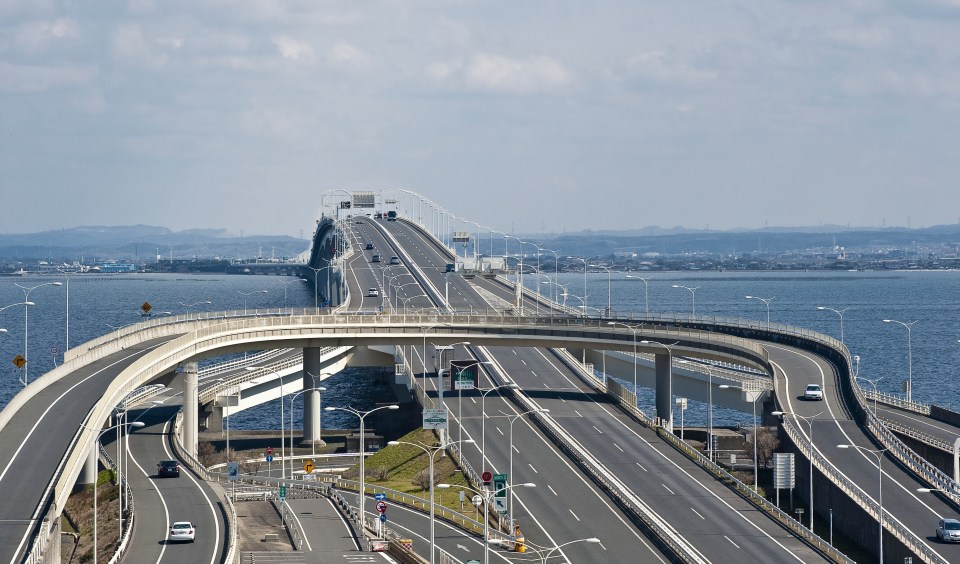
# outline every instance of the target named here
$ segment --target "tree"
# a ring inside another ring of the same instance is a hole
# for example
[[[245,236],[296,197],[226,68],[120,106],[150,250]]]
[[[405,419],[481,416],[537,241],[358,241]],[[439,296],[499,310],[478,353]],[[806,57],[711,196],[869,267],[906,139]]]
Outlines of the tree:
[[[773,454],[779,446],[780,442],[776,433],[766,428],[758,429],[757,444],[757,451],[758,465],[761,467],[768,467],[773,457]]]

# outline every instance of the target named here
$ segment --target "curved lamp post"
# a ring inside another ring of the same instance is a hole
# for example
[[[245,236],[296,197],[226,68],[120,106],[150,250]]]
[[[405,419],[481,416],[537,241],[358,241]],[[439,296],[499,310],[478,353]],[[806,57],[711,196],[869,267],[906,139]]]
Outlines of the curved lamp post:
[[[572,256],[568,256],[567,259],[570,260],[578,260],[583,262],[584,268],[584,295],[583,299],[584,311],[584,317],[586,317],[586,312],[587,300],[586,302],[587,294],[587,273],[588,267],[586,259]]]
[[[612,316],[612,312],[611,291],[612,287],[611,280],[611,269],[607,267],[602,265],[597,264],[595,265],[590,265],[591,267],[596,268],[600,268],[606,270],[608,277],[608,304],[606,314],[608,317]]]
[[[822,306],[817,306],[817,310],[824,310],[831,311],[835,313],[839,316],[840,322],[840,338],[841,344],[844,344],[844,332],[843,313],[850,308],[844,308],[840,310],[828,307]]]
[[[823,414],[823,412],[810,416],[804,416],[793,412],[785,411],[774,411],[770,413],[775,416],[779,416],[790,415],[803,420],[808,424],[810,436],[809,437],[812,452],[814,448],[813,443],[813,420]],[[810,523],[809,528],[812,533],[814,527],[813,504],[813,484],[814,480],[813,473],[813,456],[809,456],[809,503]]]
[[[645,315],[649,315],[648,285],[650,278],[628,275],[627,274],[625,278],[638,279],[644,282],[644,287],[645,293],[644,291],[645,303]]]
[[[99,479],[99,471],[94,478],[93,505],[94,520],[93,533],[93,563],[97,564],[97,522],[97,486]],[[101,430],[98,434],[95,440],[92,448],[96,449],[100,439],[106,432],[126,426],[133,427],[142,427],[146,424],[140,421],[135,421],[128,423],[121,423]],[[118,473],[118,480],[120,479]]]
[[[535,483],[524,483],[512,485],[508,485],[503,488],[496,490],[479,490],[465,486],[441,483],[435,486],[442,489],[455,487],[472,492],[481,498],[484,505],[484,564],[489,564],[489,516],[488,516],[490,501],[497,493],[514,488],[522,487],[529,488],[536,487]]]
[[[537,552],[541,564],[547,564],[548,561],[552,553],[566,546],[573,544],[582,542],[591,543],[600,543],[601,541],[595,537],[589,537],[591,538],[578,539],[557,545],[548,549],[545,547],[535,547],[527,543],[527,546]]]
[[[293,455],[294,451],[293,440],[294,435],[293,431],[294,427],[294,410],[293,406],[295,399],[303,393],[315,391],[320,392],[326,391],[326,387],[313,387],[304,389],[293,394],[290,399],[290,423],[289,427],[290,437],[289,441],[291,454],[290,475],[290,479],[293,480]],[[315,457],[315,441],[311,441],[312,451],[312,456]]]
[[[770,303],[775,297],[765,298],[756,296],[746,295],[745,298],[748,299],[754,299],[762,301],[766,307],[766,314],[767,318],[766,321],[767,329],[771,328],[770,327]]]
[[[695,303],[695,291],[700,287],[689,287],[675,284],[671,286],[674,288],[682,288],[690,291],[692,298],[692,312],[691,316],[694,317],[696,316]]]
[[[35,305],[29,301],[29,294],[33,291],[44,286],[63,286],[63,282],[49,282],[30,287],[26,287],[16,283],[14,284],[24,291],[24,324],[24,351],[23,378],[22,382],[25,387],[28,383],[29,360],[28,347],[28,305]]]
[[[912,331],[912,327],[917,321],[907,323],[891,319],[883,319],[883,323],[896,323],[901,325],[907,329],[908,337],[908,373],[907,396],[907,401],[912,403],[912,336],[911,338]]]
[[[387,444],[392,446],[405,445],[416,447],[423,451],[429,457],[429,469],[430,509],[430,555],[429,562],[432,564],[435,562],[435,509],[434,492],[435,488],[434,461],[436,453],[445,451],[445,446],[442,444],[434,446],[429,446],[411,442],[403,441],[389,441]]]
[[[284,292],[284,309],[288,308],[287,303],[287,287],[291,284],[297,282],[308,282],[308,280],[304,278],[297,278],[287,281],[280,281],[280,284],[282,284]]]
[[[261,294],[259,293],[265,294],[269,292],[265,290],[260,290],[248,292],[244,292],[239,290],[236,291],[244,297],[244,315],[248,314],[247,313],[247,297],[256,294]]]
[[[672,347],[680,343],[678,341],[669,345],[657,341],[643,340],[639,343],[647,345],[655,345],[660,346],[666,349],[668,353],[668,376],[670,411],[670,415],[668,429],[672,434],[673,431],[673,412],[674,406],[672,386],[672,368],[673,364],[672,359]]]
[[[481,393],[481,417],[482,421],[481,432],[481,471],[485,466],[486,462],[485,451],[485,422],[487,417],[485,410],[485,397],[491,392],[503,389],[517,389],[520,387],[515,383],[510,383],[491,388]]]
[[[877,458],[878,474],[878,503],[879,509],[878,513],[879,531],[878,537],[879,541],[879,546],[878,563],[883,564],[883,512],[882,489],[882,475],[883,475],[881,463],[882,463],[883,455],[888,449],[874,450],[851,444],[840,444],[836,447],[843,449],[853,448],[863,452],[872,454]]]
[[[348,407],[326,407],[323,411],[342,411],[353,414],[359,418],[360,422],[360,490],[358,498],[359,514],[361,532],[366,538],[365,527],[365,439],[365,418],[372,413],[385,409],[394,410],[400,409],[398,404],[392,404],[378,407],[364,412]]]
[[[638,361],[637,350],[637,327],[632,326],[619,322],[614,322],[612,321],[607,323],[607,325],[616,326],[622,326],[630,329],[633,334],[633,353],[634,375],[633,390],[635,397],[635,406],[636,408],[637,388],[638,383],[637,378],[638,371],[637,370]]]
[[[509,472],[508,477],[511,481],[514,477],[513,470],[513,424],[520,418],[526,415],[534,413],[549,413],[549,409],[543,408],[536,409],[525,411],[515,415],[509,416]],[[514,530],[513,492],[509,491],[509,499],[510,531]]]

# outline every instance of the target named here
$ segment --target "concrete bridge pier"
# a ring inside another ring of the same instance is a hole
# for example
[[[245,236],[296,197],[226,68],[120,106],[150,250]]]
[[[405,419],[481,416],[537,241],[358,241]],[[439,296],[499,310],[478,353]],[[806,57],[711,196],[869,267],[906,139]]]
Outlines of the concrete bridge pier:
[[[76,487],[90,485],[96,482],[99,464],[96,443],[91,444],[77,480]]]
[[[324,445],[321,435],[321,392],[317,390],[303,391],[303,437],[302,442],[306,444]],[[312,388],[321,387],[322,357],[322,349],[317,347],[304,347],[303,352],[303,390],[308,390]]]
[[[197,456],[199,402],[198,391],[198,366],[196,362],[190,362],[183,365],[183,406],[182,443],[187,452],[193,457]]]
[[[673,432],[673,408],[671,367],[672,355],[668,354],[655,354],[655,373],[656,381],[655,398],[657,418],[663,422],[663,425],[668,431]]]

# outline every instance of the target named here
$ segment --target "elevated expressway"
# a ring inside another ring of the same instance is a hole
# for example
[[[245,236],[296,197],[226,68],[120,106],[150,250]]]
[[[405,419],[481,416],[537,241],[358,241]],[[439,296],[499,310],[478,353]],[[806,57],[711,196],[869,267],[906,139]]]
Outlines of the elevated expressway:
[[[784,428],[802,456],[811,452],[810,427],[795,415],[813,418],[814,439],[812,453],[816,470],[814,508],[820,515],[832,507],[835,518],[845,493],[854,502],[845,510],[855,514],[863,507],[876,518],[879,508],[877,459],[862,449],[837,449],[838,444],[854,444],[865,449],[888,449],[883,466],[884,549],[885,559],[913,555],[927,561],[960,561],[956,546],[936,544],[931,531],[939,517],[956,515],[957,484],[918,456],[873,417],[859,388],[853,387],[848,354],[841,344],[826,336],[790,327],[778,327],[769,332],[760,324],[748,327],[722,320],[694,320],[681,318],[669,320],[683,326],[746,336],[763,343],[775,372],[777,409],[788,412]],[[410,231],[402,238],[420,241],[410,255],[428,256],[431,248],[437,252],[437,259],[427,262],[424,272],[430,272],[448,258],[447,251],[415,225],[398,221],[393,229]],[[877,546],[877,522],[872,528],[854,519],[844,522],[845,532],[867,549]],[[807,383],[820,382],[828,391],[824,404],[797,401]],[[645,330],[666,321],[650,318],[627,321],[642,328],[643,339],[651,339]],[[949,492],[941,497],[916,493],[918,487],[934,487]],[[805,464],[798,464],[798,489],[807,480]],[[496,291],[491,282],[476,276],[476,284],[487,284],[489,293]],[[509,301],[515,293],[508,289],[500,297]],[[656,353],[661,349],[640,347],[641,352]]]
[[[858,451],[835,449],[838,443],[852,443],[875,449],[875,441],[891,448],[901,463],[883,465],[885,557],[899,556],[903,550],[894,538],[926,561],[960,561],[954,547],[935,545],[929,540],[937,515],[950,515],[955,510],[940,497],[911,493],[922,484],[955,491],[955,484],[916,460],[865,409],[859,390],[851,387],[847,352],[833,340],[805,331],[768,331],[710,320],[646,320],[639,336],[597,318],[545,317],[406,313],[416,305],[406,302],[400,314],[362,315],[329,315],[288,311],[257,317],[234,312],[159,319],[129,327],[72,349],[73,357],[26,388],[0,414],[0,447],[10,454],[0,473],[0,489],[6,497],[0,512],[0,562],[18,562],[55,546],[50,537],[66,497],[82,473],[90,474],[91,445],[115,406],[133,390],[165,376],[183,364],[223,353],[270,348],[320,348],[328,346],[418,348],[428,335],[433,346],[469,341],[478,352],[490,347],[492,362],[501,366],[496,381],[505,376],[540,378],[542,373],[522,375],[522,366],[542,355],[537,349],[599,350],[633,352],[636,338],[676,345],[674,351],[685,356],[719,358],[773,372],[782,409],[802,415],[820,407],[795,402],[807,381],[820,379],[828,390],[824,413],[816,418],[813,451],[815,468],[868,512],[876,510],[871,484],[877,461]],[[683,551],[690,560],[720,561],[730,553],[701,550],[707,531],[715,531],[717,523],[703,523],[700,530],[677,531],[674,526],[692,521],[689,508],[686,515],[671,515],[657,525],[676,547],[660,546],[658,550]],[[602,458],[614,459],[616,450],[651,448],[636,427],[603,448]],[[570,400],[595,393],[577,383],[572,394],[537,391],[559,414]],[[570,434],[585,430],[564,426],[569,449],[588,451],[604,439],[598,436],[578,439]],[[788,417],[784,427],[801,452],[809,452],[811,443],[802,428]],[[532,349],[517,367],[496,354],[495,347]],[[357,271],[353,292],[386,278],[383,272]],[[404,262],[418,271],[418,284],[435,271],[427,265],[417,266],[409,253],[401,251]],[[604,409],[596,434],[608,435],[615,417]],[[623,493],[628,473],[620,467],[608,479]],[[453,275],[450,282],[470,305],[469,284]],[[742,538],[761,537],[755,524],[722,521],[718,524],[754,530]],[[638,347],[641,352],[657,355],[657,373],[666,361],[661,347]],[[492,442],[487,462],[501,468],[504,456]],[[662,461],[662,477],[693,473]],[[556,371],[565,363],[564,379],[574,384],[572,363],[550,361]],[[737,559],[784,548],[765,548],[759,542]],[[417,231],[404,222],[395,222],[391,229],[406,230],[413,241]],[[538,424],[542,430],[565,418],[547,416]],[[862,545],[870,546],[870,527],[861,525]],[[617,499],[621,506],[641,500],[633,493]],[[440,291],[427,285],[425,302],[435,300]],[[568,533],[581,537],[590,533],[581,524]],[[470,415],[464,410],[464,431],[471,433]],[[536,442],[534,434],[521,439],[526,449]],[[717,506],[723,505],[718,496],[704,493]],[[657,415],[669,421],[669,407]],[[771,342],[763,348],[750,338]],[[628,318],[617,321],[636,325],[638,320]],[[592,555],[575,553],[575,558],[592,559]],[[582,517],[561,515],[569,523]],[[913,476],[925,472],[926,484]],[[577,488],[566,487],[560,491],[567,495]],[[814,499],[819,512],[827,505]],[[648,512],[648,519],[658,518],[657,511]],[[625,539],[614,531],[617,545]]]

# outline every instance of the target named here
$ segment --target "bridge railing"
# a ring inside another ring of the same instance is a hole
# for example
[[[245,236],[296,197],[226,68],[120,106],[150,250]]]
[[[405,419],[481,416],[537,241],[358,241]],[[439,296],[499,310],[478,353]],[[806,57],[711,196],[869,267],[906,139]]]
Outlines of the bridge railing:
[[[636,395],[631,391],[617,382],[608,379],[606,394],[616,400],[620,407],[643,425],[657,430],[658,436],[669,443],[696,463],[716,476],[750,502],[759,507],[791,532],[836,562],[852,563],[853,561],[837,550],[828,542],[812,532],[795,519],[747,485],[684,441],[649,417],[638,407]],[[587,371],[582,368],[580,362],[564,350],[564,361],[580,376],[581,380],[600,392],[605,392],[602,384]]]
[[[880,517],[881,506],[874,500],[857,484],[848,478],[827,459],[812,447],[812,446],[790,419],[785,418],[782,424],[784,429],[804,456],[812,460],[814,466],[852,499],[858,503],[868,514],[879,521]],[[883,524],[885,529],[911,550],[922,557],[925,562],[948,563],[933,551],[925,542],[895,519],[889,518],[883,518]],[[883,511],[884,515],[888,515],[888,511]]]
[[[882,392],[877,392],[861,387],[861,391],[865,399],[870,401],[874,401],[930,417],[931,411],[930,406],[906,400],[906,399],[895,395]]]

